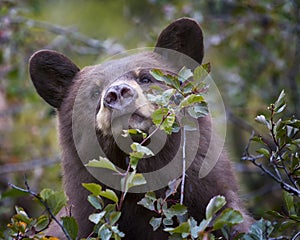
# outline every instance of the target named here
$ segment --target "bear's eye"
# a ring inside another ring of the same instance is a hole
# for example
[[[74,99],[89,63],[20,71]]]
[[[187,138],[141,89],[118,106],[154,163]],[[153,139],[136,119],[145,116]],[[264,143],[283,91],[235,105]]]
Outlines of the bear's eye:
[[[153,82],[152,81],[150,77],[145,75],[146,76],[142,76],[138,79],[140,83],[145,84]]]
[[[96,90],[97,91],[93,91],[91,95],[93,99],[99,98],[100,94],[100,92]]]

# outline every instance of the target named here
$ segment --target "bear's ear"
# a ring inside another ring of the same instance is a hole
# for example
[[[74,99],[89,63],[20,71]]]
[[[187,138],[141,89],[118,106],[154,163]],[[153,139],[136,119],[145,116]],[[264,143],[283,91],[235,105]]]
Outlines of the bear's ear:
[[[42,98],[48,103],[55,108],[59,108],[71,84],[74,77],[79,70],[79,69],[73,62],[63,55],[57,52],[48,50],[41,50],[32,55],[29,65],[29,70],[32,81],[37,91]]]
[[[182,18],[175,21],[165,28],[161,33],[157,41],[156,47],[160,48],[164,48],[174,50],[184,54],[192,58],[201,64],[204,55],[203,38],[202,30],[196,21],[192,19],[188,18]]]

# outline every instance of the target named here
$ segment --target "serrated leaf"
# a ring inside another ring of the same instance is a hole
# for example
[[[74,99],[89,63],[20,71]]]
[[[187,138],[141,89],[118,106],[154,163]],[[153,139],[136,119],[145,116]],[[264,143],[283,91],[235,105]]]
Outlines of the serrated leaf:
[[[88,167],[93,167],[100,168],[109,169],[115,172],[118,172],[115,165],[108,159],[106,158],[100,157],[99,160],[95,160],[95,159],[90,161],[86,164],[84,165]]]
[[[207,220],[212,219],[217,212],[218,212],[224,205],[225,207],[226,201],[224,196],[216,196],[211,199],[206,208],[206,218]]]
[[[35,230],[38,232],[45,230],[48,226],[50,222],[49,218],[47,216],[43,215],[41,216],[37,219],[37,223],[35,225]]]
[[[94,183],[82,183],[82,186],[92,193],[94,196],[98,196],[100,193],[102,189],[102,186],[98,184]]]
[[[101,210],[103,207],[103,203],[101,203],[101,200],[97,197],[93,195],[89,195],[88,198],[89,203],[96,209]]]
[[[185,99],[184,98],[181,102],[179,106],[180,109],[193,105],[196,103],[199,103],[204,101],[204,100],[203,96],[194,94],[190,94],[192,95],[188,95]]]
[[[151,221],[149,222],[153,229],[153,231],[155,231],[160,227],[162,222],[162,218],[161,217],[157,218],[153,217],[149,220]]]
[[[110,200],[111,200],[117,204],[119,200],[115,192],[109,189],[104,190],[106,191],[101,191],[99,195]]]
[[[220,229],[226,226],[232,227],[233,226],[239,224],[243,222],[243,218],[242,214],[238,211],[230,208],[228,208],[224,210],[216,219],[213,226],[214,230]]]
[[[95,224],[98,224],[105,215],[106,213],[106,211],[103,211],[99,213],[94,213],[90,215],[89,215],[88,219]]]
[[[69,216],[65,217],[61,217],[62,223],[62,224],[64,228],[68,233],[71,238],[71,239],[75,240],[77,238],[78,230],[78,225],[74,217],[70,217]]]

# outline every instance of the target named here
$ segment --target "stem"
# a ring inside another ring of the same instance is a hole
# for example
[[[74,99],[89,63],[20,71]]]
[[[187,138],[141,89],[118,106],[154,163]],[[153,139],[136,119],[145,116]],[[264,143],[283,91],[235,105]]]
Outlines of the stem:
[[[120,203],[117,206],[117,210],[120,211],[122,207],[123,203],[124,202],[127,191],[126,190],[125,192],[127,183],[128,177],[127,179],[129,171],[131,167],[130,163],[129,163],[126,171],[123,176],[124,176],[125,180],[124,181],[124,187],[123,185],[124,191],[122,191],[120,199]]]
[[[184,125],[183,127],[183,145],[182,162],[182,176],[181,189],[180,200],[180,204],[183,204],[184,196],[185,179],[186,175],[185,170],[186,172],[186,151],[185,153],[186,149],[186,129]]]

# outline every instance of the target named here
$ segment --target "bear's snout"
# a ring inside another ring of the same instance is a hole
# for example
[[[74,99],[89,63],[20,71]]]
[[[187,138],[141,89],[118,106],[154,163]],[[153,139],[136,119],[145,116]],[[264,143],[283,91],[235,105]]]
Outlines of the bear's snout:
[[[110,109],[121,109],[129,105],[137,98],[137,94],[135,90],[130,86],[126,84],[119,84],[121,85],[117,85],[109,87],[106,92],[103,101],[104,106]]]

